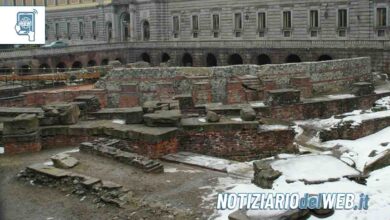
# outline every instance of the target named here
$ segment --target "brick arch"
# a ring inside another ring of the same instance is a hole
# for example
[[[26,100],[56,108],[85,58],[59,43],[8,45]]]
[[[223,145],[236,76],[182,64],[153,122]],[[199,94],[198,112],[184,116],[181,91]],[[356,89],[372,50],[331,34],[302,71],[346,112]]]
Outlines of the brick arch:
[[[47,64],[47,63],[44,63],[40,64],[38,68],[39,68],[39,72],[44,73],[49,73],[51,72],[51,68],[50,65]]]
[[[261,54],[257,56],[257,64],[260,65],[271,64],[272,62],[271,57],[266,54]]]
[[[181,62],[182,66],[193,66],[193,58],[191,54],[187,53],[183,54]]]
[[[290,54],[286,57],[285,62],[288,63],[297,63],[302,62],[301,58],[296,54]]]
[[[209,67],[218,66],[218,60],[216,56],[212,53],[208,53],[206,57],[206,66]]]
[[[94,60],[92,59],[88,61],[87,66],[90,67],[97,66],[97,62]]]
[[[151,63],[151,56],[147,53],[145,52],[141,54],[140,57],[142,61],[149,63]]]
[[[235,54],[231,54],[228,59],[228,65],[239,65],[243,64],[243,59],[241,55],[237,53],[233,53]]]
[[[105,58],[101,60],[100,65],[103,66],[108,65],[109,61],[109,59],[107,58]]]
[[[333,60],[333,59],[330,55],[326,54],[322,54],[322,55],[318,57],[317,61],[322,61]]]
[[[168,62],[171,58],[169,54],[167,53],[162,53],[161,58],[161,62],[165,62],[164,63]]]
[[[27,64],[20,64],[22,65],[18,66],[18,72],[20,75],[24,75],[32,73],[31,72],[31,67],[32,69],[31,65]]]
[[[76,69],[80,69],[84,67],[83,66],[82,62],[78,61],[74,61],[72,65],[72,70]]]
[[[58,72],[65,72],[67,68],[67,66],[65,62],[59,62],[58,64],[57,62],[56,68]]]

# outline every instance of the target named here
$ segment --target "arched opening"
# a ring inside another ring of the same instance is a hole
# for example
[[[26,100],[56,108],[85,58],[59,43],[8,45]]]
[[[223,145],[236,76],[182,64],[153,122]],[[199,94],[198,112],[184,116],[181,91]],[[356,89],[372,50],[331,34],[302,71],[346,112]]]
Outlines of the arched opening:
[[[193,66],[193,60],[191,55],[187,53],[185,53],[182,58],[182,64],[183,66],[187,66],[188,67]]]
[[[22,65],[21,65],[19,69],[19,74],[20,74],[22,75],[31,73],[31,66],[26,64]]]
[[[107,31],[106,34],[107,32],[107,41],[110,42],[112,38],[112,21],[111,23],[110,21],[106,23],[106,27]]]
[[[288,55],[286,59],[286,63],[297,63],[301,62],[301,60],[299,56],[295,54],[291,54],[289,55]]]
[[[142,53],[141,56],[141,60],[145,62],[150,63],[151,61],[150,55],[147,53]]]
[[[121,41],[125,41],[129,40],[130,36],[130,14],[127,12],[123,12],[120,16],[120,25]]]
[[[258,56],[257,59],[257,64],[260,65],[270,64],[272,63],[270,58],[269,56],[265,54],[262,54]]]
[[[66,68],[67,68],[65,63],[61,62],[57,64],[56,67],[58,72],[65,72]]]
[[[79,61],[75,61],[72,65],[72,70],[75,70],[83,68],[82,67],[82,63]]]
[[[108,65],[109,61],[108,59],[103,59],[101,62],[101,66],[103,66]]]
[[[115,60],[121,62],[119,63],[123,64],[122,59],[120,58],[116,58]]]
[[[90,60],[89,62],[88,60],[87,66],[90,67],[96,66],[97,64],[95,60]]]
[[[6,75],[12,73],[12,69],[11,68],[6,66],[2,66],[1,68],[0,66],[0,74],[2,75]]]
[[[150,26],[148,21],[146,19],[142,24],[142,38],[144,41],[148,41],[150,38]]]
[[[169,61],[170,59],[170,58],[169,54],[165,53],[163,53],[161,59],[162,62],[165,63]]]
[[[51,69],[49,65],[45,63],[44,63],[39,66],[40,72],[45,73],[50,73],[51,71]]]
[[[230,56],[228,60],[228,64],[231,65],[239,65],[243,64],[243,62],[242,57],[238,54],[234,54]]]
[[[334,59],[330,56],[325,54],[323,55],[321,55],[318,59],[318,61],[323,61],[332,60]]]
[[[212,67],[217,66],[217,59],[214,54],[210,53],[208,53],[206,59],[207,67]]]

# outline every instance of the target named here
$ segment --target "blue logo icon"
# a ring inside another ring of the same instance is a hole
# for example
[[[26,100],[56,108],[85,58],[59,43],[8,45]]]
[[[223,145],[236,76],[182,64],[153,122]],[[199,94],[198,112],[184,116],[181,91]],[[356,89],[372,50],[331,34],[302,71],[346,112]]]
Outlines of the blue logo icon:
[[[35,14],[38,14],[37,10],[34,9],[32,12],[18,12],[17,15],[17,22],[15,28],[17,34],[21,36],[28,36],[28,40],[31,42],[35,41]]]

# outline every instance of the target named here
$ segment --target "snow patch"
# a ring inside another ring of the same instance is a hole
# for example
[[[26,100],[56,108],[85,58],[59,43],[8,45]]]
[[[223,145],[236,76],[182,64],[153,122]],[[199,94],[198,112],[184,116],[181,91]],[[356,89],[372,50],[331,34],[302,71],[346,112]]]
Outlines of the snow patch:
[[[126,121],[124,120],[118,119],[114,119],[112,122],[116,124],[121,124],[122,125],[126,124]]]
[[[4,154],[4,147],[0,147],[0,154]]]
[[[204,118],[199,118],[198,121],[205,123],[206,123],[206,119]]]

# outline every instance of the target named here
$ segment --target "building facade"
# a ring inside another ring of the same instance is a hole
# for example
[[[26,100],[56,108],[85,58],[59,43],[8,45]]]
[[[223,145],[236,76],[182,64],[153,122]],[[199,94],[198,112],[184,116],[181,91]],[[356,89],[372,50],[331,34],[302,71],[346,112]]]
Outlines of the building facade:
[[[255,63],[259,64],[321,60],[369,55],[373,58],[373,67],[379,70],[386,70],[390,69],[388,49],[383,48],[379,45],[387,45],[390,39],[389,16],[390,0],[328,0],[324,1],[310,0],[261,0],[234,1],[230,0],[0,0],[3,5],[46,5],[46,43],[61,39],[71,45],[80,45],[116,43],[128,43],[126,47],[139,46],[129,55],[125,55],[124,62],[143,60],[157,65],[170,59],[180,65],[208,66],[245,63]],[[308,51],[315,54],[311,57],[305,55],[305,50],[314,47],[319,49]],[[371,44],[377,48],[367,51]],[[290,54],[285,54],[283,50],[290,50]],[[335,45],[349,45],[336,48]],[[168,53],[162,53],[160,46]],[[139,45],[146,45],[144,50]],[[362,43],[365,48],[361,50]],[[204,51],[210,51],[206,55]],[[101,61],[95,61],[99,65]]]

